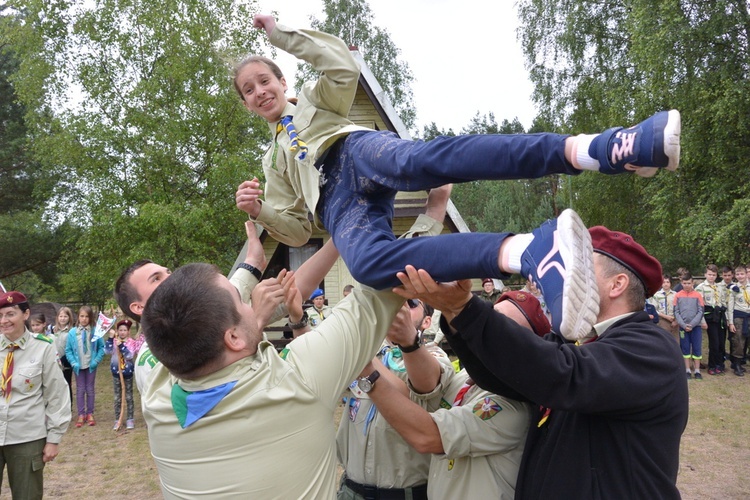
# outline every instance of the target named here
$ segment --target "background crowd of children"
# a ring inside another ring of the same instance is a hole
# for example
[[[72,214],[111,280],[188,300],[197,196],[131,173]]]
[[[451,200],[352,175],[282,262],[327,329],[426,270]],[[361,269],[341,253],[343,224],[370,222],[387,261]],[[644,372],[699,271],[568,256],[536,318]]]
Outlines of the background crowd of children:
[[[731,370],[737,376],[744,376],[750,330],[750,288],[747,281],[750,266],[724,267],[720,270],[715,264],[709,264],[705,270],[705,280],[696,285],[690,272],[684,268],[678,269],[677,276],[679,283],[673,289],[671,276],[664,274],[662,289],[648,300],[657,310],[660,325],[673,334],[680,345],[685,361],[687,378],[702,379],[700,368],[702,357],[702,334],[706,332],[709,352],[706,365],[709,375],[721,375],[725,373],[726,361],[730,361]],[[727,352],[727,339],[730,343]]]
[[[54,323],[48,321],[44,313],[34,313],[29,318],[29,328],[34,335],[44,337],[55,344],[59,364],[69,388],[71,401],[74,401],[72,390],[72,376],[76,375],[76,398],[77,418],[74,425],[79,428],[85,425],[95,426],[95,383],[97,368],[105,354],[111,355],[110,368],[113,378],[115,431],[123,426],[122,410],[125,406],[127,416],[124,427],[130,429],[135,428],[133,394],[134,360],[144,340],[141,333],[137,340],[131,336],[132,321],[125,319],[116,323],[115,327],[106,334],[107,339],[94,337],[96,321],[93,309],[89,306],[82,306],[75,317],[70,307],[62,307],[58,310]]]

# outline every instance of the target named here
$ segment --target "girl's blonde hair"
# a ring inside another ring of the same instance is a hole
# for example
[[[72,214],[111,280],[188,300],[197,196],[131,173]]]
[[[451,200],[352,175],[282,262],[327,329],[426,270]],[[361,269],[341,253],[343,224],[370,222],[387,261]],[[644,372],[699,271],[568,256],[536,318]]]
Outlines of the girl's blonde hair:
[[[66,306],[62,306],[58,311],[55,317],[54,332],[57,333],[61,331],[64,327],[60,324],[58,319],[61,312],[65,312],[68,314],[69,320],[67,327],[68,329],[72,328],[76,320],[74,315],[72,309]]]

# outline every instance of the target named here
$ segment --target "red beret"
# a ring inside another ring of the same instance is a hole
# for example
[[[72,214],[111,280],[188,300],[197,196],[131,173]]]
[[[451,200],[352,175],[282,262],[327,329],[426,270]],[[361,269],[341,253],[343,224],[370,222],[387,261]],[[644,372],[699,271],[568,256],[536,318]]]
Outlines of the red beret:
[[[489,282],[489,283],[493,283],[493,287],[494,285],[494,281],[490,278],[486,278],[482,280],[482,285]]]
[[[596,226],[589,229],[592,240],[593,251],[608,256],[628,269],[636,275],[645,287],[648,297],[653,295],[662,287],[662,268],[660,262],[646,251],[644,247],[639,244],[629,235],[625,233],[612,231],[603,226]]]
[[[10,291],[0,295],[0,308],[16,306],[27,302],[27,298],[21,293],[16,291]]]
[[[495,303],[501,302],[505,300],[509,300],[514,303],[524,315],[530,324],[533,331],[539,336],[543,336],[551,331],[551,326],[549,321],[544,313],[538,300],[532,295],[526,292],[520,291],[510,291],[502,294]]]
[[[132,322],[130,321],[131,320],[125,319],[118,322],[117,321],[116,328],[118,328],[122,325],[123,325],[129,328],[132,326]]]

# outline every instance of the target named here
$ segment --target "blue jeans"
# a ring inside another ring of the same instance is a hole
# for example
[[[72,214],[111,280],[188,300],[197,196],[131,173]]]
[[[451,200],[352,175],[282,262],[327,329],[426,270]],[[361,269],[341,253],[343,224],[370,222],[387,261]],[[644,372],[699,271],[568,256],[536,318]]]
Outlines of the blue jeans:
[[[449,234],[426,238],[396,239],[392,230],[395,194],[399,191],[418,191],[438,187],[446,184],[472,181],[532,178],[561,173],[573,175],[579,173],[564,158],[564,143],[567,136],[555,134],[501,135],[470,135],[451,137],[439,137],[429,142],[404,140],[390,132],[361,131],[350,134],[330,148],[321,163],[324,183],[317,209],[321,221],[330,234],[345,263],[356,280],[377,289],[386,289],[400,284],[395,275],[409,264],[428,271],[438,282],[470,278],[505,278],[498,265],[498,255],[501,242],[511,234],[471,233]]]

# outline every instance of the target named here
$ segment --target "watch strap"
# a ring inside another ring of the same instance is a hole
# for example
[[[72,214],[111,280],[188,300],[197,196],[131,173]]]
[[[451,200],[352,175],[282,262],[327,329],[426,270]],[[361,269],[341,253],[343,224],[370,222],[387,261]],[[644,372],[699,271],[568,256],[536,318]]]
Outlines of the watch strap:
[[[378,370],[374,370],[367,378],[370,382],[372,384],[373,384],[377,381],[380,376],[380,374]]]
[[[259,281],[261,281],[262,277],[262,271],[261,271],[257,268],[251,265],[244,262],[238,264],[238,268],[240,268],[244,269],[248,271]]]
[[[415,340],[413,344],[408,346],[402,346],[397,344],[399,347],[402,353],[410,353],[415,351],[419,349],[421,346],[419,333],[417,333],[415,337]]]
[[[308,323],[309,316],[306,310],[303,313],[302,317],[299,322],[295,323],[289,323],[289,327],[294,330],[295,329],[300,329],[305,327],[309,324]]]

